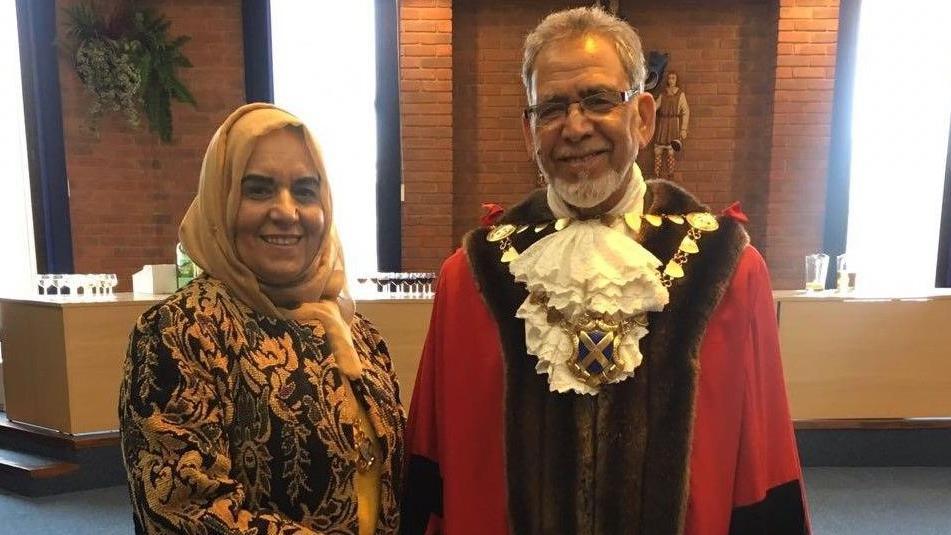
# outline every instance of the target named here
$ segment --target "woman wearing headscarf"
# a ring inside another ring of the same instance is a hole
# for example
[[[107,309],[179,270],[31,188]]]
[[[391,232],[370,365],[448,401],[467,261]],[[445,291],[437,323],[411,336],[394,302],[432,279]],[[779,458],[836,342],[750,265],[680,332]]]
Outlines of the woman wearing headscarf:
[[[119,405],[122,451],[127,468],[136,533],[387,534],[397,532],[404,419],[392,366],[383,340],[367,320],[356,314],[347,290],[344,264],[334,225],[330,188],[319,149],[301,120],[269,104],[248,104],[232,113],[212,138],[203,161],[198,192],[182,222],[179,235],[184,248],[205,274],[142,315],[131,335]]]

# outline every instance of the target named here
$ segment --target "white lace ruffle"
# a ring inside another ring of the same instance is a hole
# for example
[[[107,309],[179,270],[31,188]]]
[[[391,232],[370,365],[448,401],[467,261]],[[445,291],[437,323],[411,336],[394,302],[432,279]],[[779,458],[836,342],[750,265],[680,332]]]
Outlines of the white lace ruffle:
[[[603,225],[597,221],[574,221],[570,226],[539,240],[508,265],[516,281],[525,284],[530,293],[540,292],[550,296],[547,305],[533,303],[527,298],[515,315],[525,320],[527,352],[538,357],[536,372],[548,374],[550,391],[562,393],[572,391],[583,394],[598,394],[598,389],[589,386],[575,376],[568,367],[568,360],[574,350],[570,337],[562,328],[547,322],[547,307],[557,309],[568,319],[587,311],[611,314],[619,311],[626,315],[636,315],[642,312],[663,310],[670,297],[659,278],[657,269],[662,263],[647,250],[623,232]],[[622,372],[614,382],[622,381],[632,376],[642,360],[638,342],[649,330],[635,325],[621,341],[617,357]]]

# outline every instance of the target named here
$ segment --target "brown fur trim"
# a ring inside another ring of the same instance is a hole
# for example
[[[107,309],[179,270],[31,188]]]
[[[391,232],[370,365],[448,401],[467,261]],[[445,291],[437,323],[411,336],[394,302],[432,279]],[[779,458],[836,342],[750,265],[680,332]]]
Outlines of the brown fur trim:
[[[699,254],[692,255],[685,267],[687,275],[671,288],[671,301],[663,312],[650,314],[650,333],[640,342],[645,362],[632,379],[604,387],[598,396],[550,393],[546,376],[535,373],[536,358],[526,353],[523,321],[515,318],[515,312],[528,295],[523,285],[516,285],[506,265],[501,263],[498,246],[485,241],[486,228],[468,233],[464,245],[476,282],[499,328],[505,365],[505,438],[510,530],[518,535],[560,533],[611,535],[621,533],[668,535],[681,532],[685,516],[689,458],[698,367],[697,356],[707,322],[727,288],[740,255],[749,241],[744,229],[732,219],[720,218],[720,230],[701,237]],[[674,214],[707,209],[679,187],[665,181],[650,181],[645,204],[647,213]],[[660,227],[643,226],[640,241],[661,260],[670,258],[687,230],[686,226],[667,223]],[[504,215],[504,222],[533,223],[552,219],[543,190],[539,190]],[[549,227],[540,235],[531,230],[513,236],[513,245],[520,251],[552,231]]]

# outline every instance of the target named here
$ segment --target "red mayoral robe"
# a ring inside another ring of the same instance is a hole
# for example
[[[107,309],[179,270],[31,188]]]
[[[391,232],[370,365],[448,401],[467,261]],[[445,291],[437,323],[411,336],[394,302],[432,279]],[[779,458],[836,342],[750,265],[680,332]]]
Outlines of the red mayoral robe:
[[[403,534],[492,535],[534,533],[738,535],[809,534],[801,471],[787,403],[779,349],[777,325],[767,267],[737,221],[745,218],[735,212],[719,217],[720,229],[700,241],[700,252],[685,265],[684,287],[671,287],[671,304],[650,321],[651,334],[640,342],[645,361],[633,379],[603,387],[597,396],[547,392],[546,376],[534,373],[535,357],[525,353],[523,321],[508,316],[527,294],[506,277],[506,266],[485,267],[498,253],[497,244],[485,244],[485,229],[474,231],[441,268],[432,318],[417,377],[407,428],[407,466],[402,523]],[[679,188],[663,181],[650,181],[644,213],[677,214],[705,208]],[[670,224],[668,230],[652,229],[642,243],[664,262],[685,231]],[[532,222],[550,216],[543,195],[536,194],[504,216],[513,222]]]

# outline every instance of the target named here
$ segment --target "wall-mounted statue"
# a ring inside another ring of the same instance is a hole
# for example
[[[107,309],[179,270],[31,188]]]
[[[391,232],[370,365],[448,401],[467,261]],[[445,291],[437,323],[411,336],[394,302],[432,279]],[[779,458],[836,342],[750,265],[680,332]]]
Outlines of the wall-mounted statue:
[[[657,178],[673,178],[675,160],[674,153],[681,150],[688,134],[689,120],[689,107],[684,92],[678,85],[678,74],[672,70],[666,72],[666,86],[657,97],[657,113],[656,128],[654,140],[654,173]]]

